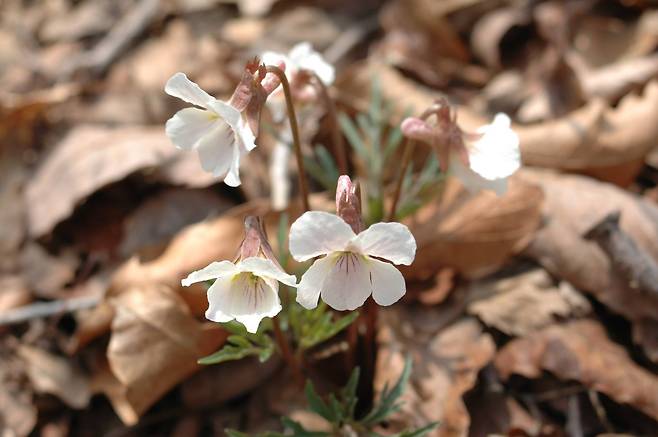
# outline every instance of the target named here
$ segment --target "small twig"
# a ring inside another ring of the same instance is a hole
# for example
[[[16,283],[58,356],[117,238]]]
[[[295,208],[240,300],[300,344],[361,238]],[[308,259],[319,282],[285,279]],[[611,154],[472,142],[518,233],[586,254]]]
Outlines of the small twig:
[[[100,302],[103,296],[86,296],[82,297],[53,301],[51,302],[38,302],[10,310],[0,314],[0,326],[21,323],[37,318],[47,317],[94,307]]]
[[[75,59],[63,69],[60,75],[66,78],[67,77],[79,70],[87,70],[97,74],[103,73],[111,64],[130,44],[137,37],[152,23],[158,13],[160,4],[160,0],[142,0],[119,21],[119,22],[94,48]]]
[[[314,83],[324,101],[331,124],[333,148],[334,148],[334,154],[336,158],[340,175],[348,174],[346,150],[344,140],[340,130],[335,102],[331,97],[328,89],[317,74],[312,72]]]
[[[306,211],[310,211],[309,192],[305,171],[297,120],[289,84],[284,72],[276,66],[268,65],[266,68],[267,72],[274,74],[279,78],[285,95],[287,111],[293,138],[293,142],[298,169],[300,192],[304,209]]]
[[[595,241],[608,256],[614,269],[628,284],[630,288],[658,297],[658,266],[651,256],[638,246],[632,238],[619,227],[620,212],[616,211],[609,214],[585,234],[585,238]]]

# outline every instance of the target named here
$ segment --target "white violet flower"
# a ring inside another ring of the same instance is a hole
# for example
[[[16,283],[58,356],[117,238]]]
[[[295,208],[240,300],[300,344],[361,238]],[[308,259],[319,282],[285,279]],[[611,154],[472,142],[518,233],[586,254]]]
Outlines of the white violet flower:
[[[442,170],[448,172],[458,178],[469,191],[492,190],[498,195],[503,195],[507,189],[507,179],[521,167],[521,160],[518,136],[511,127],[511,122],[508,116],[502,113],[497,114],[492,123],[482,126],[473,134],[463,132],[456,123],[456,116],[450,114],[450,108],[445,101],[440,101],[424,115],[421,119],[412,117],[403,120],[401,127],[407,137],[429,143],[436,148]],[[430,124],[427,120],[432,115],[436,115],[437,124]]]
[[[315,73],[323,83],[327,86],[331,85],[335,79],[335,70],[333,66],[325,60],[319,52],[315,51],[309,42],[302,42],[295,45],[287,55],[271,51],[263,52],[262,59],[263,63],[274,65],[282,61],[285,62],[285,73],[291,82],[295,82],[295,76],[302,70],[306,70]]]
[[[185,74],[179,72],[173,75],[168,81],[164,92],[201,108],[186,108],[179,111],[166,122],[166,133],[176,147],[185,150],[197,150],[202,168],[217,177],[224,177],[224,182],[230,186],[239,186],[241,182],[239,175],[239,164],[241,156],[256,148],[254,133],[240,111],[228,103],[214,98],[201,89],[197,84],[189,80]]]
[[[398,301],[406,292],[405,280],[399,270],[392,265],[374,258],[383,258],[395,264],[411,265],[415,256],[416,248],[415,239],[406,226],[399,223],[376,223],[357,235],[343,219],[333,214],[315,211],[305,213],[292,224],[289,241],[290,252],[294,259],[301,262],[320,256],[306,272],[298,285],[297,302],[307,309],[317,307],[319,295],[330,306],[337,310],[353,310],[362,305],[371,294],[378,305],[390,305]]]
[[[468,153],[468,167],[457,156],[452,155],[450,159],[450,173],[461,180],[467,189],[474,192],[486,189],[491,189],[499,196],[504,194],[507,190],[507,179],[520,168],[521,162],[518,135],[512,130],[509,116],[499,112],[495,117],[492,123],[478,128],[476,132],[482,136],[474,141],[466,141],[466,146]]]
[[[242,260],[235,264],[229,261],[214,262],[202,269],[191,273],[181,282],[183,286],[188,286],[194,283],[216,279],[207,292],[209,307],[206,312],[206,318],[216,322],[227,322],[234,319],[243,324],[249,333],[256,333],[262,319],[266,317],[275,317],[282,309],[278,294],[279,282],[292,286],[296,286],[296,280],[295,276],[287,274],[268,259],[260,257],[251,257]]]

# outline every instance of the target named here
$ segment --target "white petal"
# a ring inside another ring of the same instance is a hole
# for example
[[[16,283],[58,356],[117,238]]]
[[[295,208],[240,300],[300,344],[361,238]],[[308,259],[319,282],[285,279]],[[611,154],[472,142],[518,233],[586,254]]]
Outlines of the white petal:
[[[216,280],[207,291],[207,295],[209,306],[204,316],[209,320],[221,323],[231,321],[234,317],[226,313],[226,309],[229,308],[230,303],[228,300],[231,296],[230,291],[233,275],[231,275]]]
[[[165,86],[165,92],[170,95],[181,99],[187,102],[204,108],[208,108],[208,105],[215,100],[215,99],[204,91],[195,83],[189,80],[184,73],[178,72],[171,77],[167,82]]]
[[[214,99],[213,101],[208,104],[209,108],[217,114],[221,118],[225,120],[232,128],[236,128],[241,119],[241,115],[239,111],[235,108],[229,104],[223,101]]]
[[[449,172],[452,176],[457,177],[468,191],[475,193],[481,190],[492,190],[499,196],[504,195],[507,189],[507,178],[503,178],[492,180],[485,179],[470,168],[466,167],[457,157],[450,157]]]
[[[469,159],[471,169],[486,179],[493,180],[508,177],[518,170],[521,164],[520,159],[519,139],[517,134],[510,128],[510,120],[508,116],[504,114],[497,114],[491,125],[485,125],[478,129],[478,133],[483,134],[480,139],[472,143],[469,147]]]
[[[330,85],[334,82],[335,76],[335,70],[333,66],[325,61],[321,54],[313,49],[310,43],[304,42],[296,45],[290,52],[290,60],[295,68],[309,70],[315,73],[325,85]]]
[[[242,117],[234,130],[242,145],[247,152],[252,151],[256,146],[255,142],[256,138],[248,123]]]
[[[188,286],[194,283],[205,281],[235,274],[239,271],[234,264],[229,261],[223,261],[219,262],[214,262],[202,269],[191,273],[184,279],[180,282],[184,286]]]
[[[416,241],[406,225],[395,222],[388,223],[377,223],[371,226],[367,229],[359,234],[353,243],[363,254],[374,256],[386,259],[396,264],[410,265],[413,261],[415,257],[416,247]]]
[[[239,170],[240,160],[241,156],[247,152],[238,144],[233,147],[233,155],[229,167],[228,171],[225,176],[224,181],[226,184],[232,187],[236,187],[241,185]]]
[[[287,70],[290,63],[290,59],[284,54],[272,51],[266,51],[260,56],[261,62],[266,65],[275,65],[279,64],[282,60],[285,64]]]
[[[197,142],[211,131],[217,119],[216,115],[212,112],[196,108],[186,108],[179,111],[171,118],[166,123],[166,133],[176,147],[187,150],[192,149]]]
[[[383,306],[388,306],[398,301],[406,293],[406,286],[404,278],[398,269],[391,264],[370,258],[369,260],[370,276],[373,290],[372,294],[376,303]]]
[[[205,171],[210,172],[217,177],[224,176],[228,170],[232,161],[235,144],[235,138],[233,132],[228,125],[222,121],[218,120],[214,129],[199,141],[196,147],[202,167]]]
[[[328,305],[337,310],[353,310],[361,306],[372,292],[369,267],[366,260],[362,255],[349,252],[344,252],[337,257],[334,265],[330,272],[326,277],[321,292],[321,297]]]
[[[290,286],[296,286],[297,281],[295,276],[287,274],[277,266],[269,259],[257,257],[250,257],[238,263],[237,267],[240,271],[251,272],[256,275],[262,277],[271,278]]]
[[[307,271],[303,275],[297,288],[297,292],[296,301],[306,309],[312,309],[317,307],[319,296],[326,278],[335,265],[337,258],[331,254],[315,261]]]
[[[289,246],[290,252],[294,259],[298,261],[304,261],[317,256],[344,250],[355,235],[350,226],[339,217],[333,214],[317,211],[306,212],[293,223],[291,227],[289,239]]]
[[[230,314],[234,316],[237,321],[245,325],[248,332],[255,333],[262,318],[267,317],[272,317],[279,313],[282,309],[277,292],[278,287],[274,281],[276,289],[272,288],[264,279],[250,277],[251,273],[244,273],[235,277],[230,292],[232,296],[231,303]]]
[[[270,195],[272,207],[275,211],[282,211],[286,209],[289,203],[291,186],[288,169],[291,152],[287,144],[278,140],[270,158],[269,170],[270,186],[271,186]]]

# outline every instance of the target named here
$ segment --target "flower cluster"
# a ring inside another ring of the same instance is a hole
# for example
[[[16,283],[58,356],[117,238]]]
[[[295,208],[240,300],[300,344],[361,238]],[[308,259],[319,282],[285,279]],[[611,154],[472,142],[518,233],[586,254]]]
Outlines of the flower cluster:
[[[307,211],[292,224],[288,237],[290,254],[298,262],[314,261],[299,280],[285,271],[272,252],[261,219],[249,216],[245,221],[245,236],[235,261],[214,262],[182,280],[182,286],[213,280],[207,292],[209,306],[205,317],[216,322],[237,321],[245,326],[248,332],[256,333],[263,318],[276,316],[282,309],[279,293],[279,283],[297,289],[296,300],[305,309],[317,308],[320,298],[335,310],[353,310],[363,305],[370,295],[378,305],[390,305],[401,299],[407,291],[404,277],[395,265],[411,265],[416,254],[416,241],[406,225],[394,222],[376,223],[364,230],[359,188],[346,175],[338,179],[336,194],[336,214],[320,211]],[[335,71],[307,42],[294,47],[288,56],[266,52],[263,59],[272,65],[266,66],[256,59],[246,65],[241,81],[228,101],[215,99],[180,72],[171,77],[164,88],[167,93],[195,106],[178,111],[166,124],[166,134],[178,148],[197,151],[203,168],[232,186],[240,186],[240,158],[255,148],[262,109],[271,94],[281,96],[278,87],[283,84],[291,130],[297,127],[292,100],[307,103],[314,100],[311,84],[315,80],[327,99],[326,87],[334,81]],[[506,190],[507,178],[520,167],[519,141],[506,115],[498,113],[491,124],[480,127],[475,133],[464,133],[456,123],[456,116],[445,101],[439,101],[419,118],[406,118],[400,127],[406,137],[433,145],[438,155],[441,169],[460,178],[466,187],[472,190],[491,189],[501,196]],[[305,178],[298,132],[292,134],[301,178]],[[289,154],[281,154],[279,161],[285,161]],[[286,162],[279,162],[277,167],[284,167]]]

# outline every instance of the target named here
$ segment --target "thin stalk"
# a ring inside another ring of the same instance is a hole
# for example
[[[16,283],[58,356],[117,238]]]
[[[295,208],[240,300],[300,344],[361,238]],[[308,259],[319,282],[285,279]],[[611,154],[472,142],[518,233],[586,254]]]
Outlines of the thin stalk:
[[[397,207],[400,197],[405,174],[412,157],[415,146],[415,141],[405,137],[403,149],[403,153],[401,166],[398,178],[396,182],[393,198],[390,210],[386,220],[390,222],[395,220]]]
[[[395,216],[400,196],[401,196],[401,190],[406,170],[411,160],[415,146],[415,141],[405,137],[405,142],[403,148],[403,154],[401,167],[398,179],[396,182],[393,200],[391,206],[387,219],[387,221],[391,221],[395,220]],[[427,120],[432,115],[436,113],[438,107],[436,103],[423,112],[419,118],[422,120]]]
[[[268,65],[265,71],[276,75],[281,82],[285,97],[288,116],[293,138],[293,143],[298,169],[300,193],[304,210],[308,211],[310,210],[308,185],[305,171],[297,120],[289,84],[284,72],[276,66]]]
[[[346,150],[344,140],[340,128],[338,120],[337,111],[335,103],[331,97],[328,89],[317,74],[313,72],[314,83],[324,101],[331,124],[332,136],[332,141],[335,155],[339,170],[339,175],[348,174]]]
[[[298,360],[295,357],[291,352],[288,342],[283,334],[278,317],[273,317],[272,320],[275,337],[284,359],[291,369],[295,379],[300,386],[303,385],[303,378]]]

